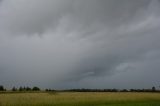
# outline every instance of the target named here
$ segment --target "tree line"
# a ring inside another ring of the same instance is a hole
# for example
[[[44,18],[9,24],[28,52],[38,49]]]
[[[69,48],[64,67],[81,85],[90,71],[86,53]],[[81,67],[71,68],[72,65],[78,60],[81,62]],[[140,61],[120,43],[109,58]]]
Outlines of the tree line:
[[[65,92],[160,92],[160,90],[157,90],[156,87],[152,87],[151,89],[84,89],[86,88],[78,89],[71,89],[59,90],[49,89],[45,89],[46,92],[62,91]],[[19,88],[14,87],[10,90],[13,91],[41,91],[41,89],[40,88],[36,86],[32,88],[31,88],[27,86],[28,87],[23,86],[25,87],[20,86]],[[1,84],[0,86],[0,91],[7,91]]]
[[[14,87],[10,90],[13,91],[40,91],[40,88],[35,86],[36,87],[30,88],[31,87],[27,87],[23,86],[25,87],[20,86],[19,88]],[[0,91],[7,91],[1,84],[0,86]]]
[[[160,90],[156,90],[156,89],[157,88],[153,87],[150,89],[84,89],[86,88],[78,89],[72,89],[64,90],[62,91],[76,92],[160,92]]]

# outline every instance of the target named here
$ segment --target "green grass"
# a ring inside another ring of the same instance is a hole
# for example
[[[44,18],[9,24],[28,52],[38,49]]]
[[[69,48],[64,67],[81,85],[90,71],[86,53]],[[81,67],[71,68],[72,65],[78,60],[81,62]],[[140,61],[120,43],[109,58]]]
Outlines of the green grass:
[[[33,93],[0,93],[0,106],[160,106],[160,93],[118,93],[107,93],[89,92],[63,92],[51,93],[39,92],[35,93],[31,92]]]

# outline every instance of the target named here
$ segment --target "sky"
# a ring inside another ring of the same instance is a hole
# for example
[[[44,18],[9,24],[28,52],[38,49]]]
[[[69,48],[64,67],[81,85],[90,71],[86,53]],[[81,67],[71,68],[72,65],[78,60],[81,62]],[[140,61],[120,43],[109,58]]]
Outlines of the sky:
[[[127,88],[127,89],[134,88],[150,88],[153,86],[158,87],[160,84],[160,8],[160,0],[0,0],[0,85],[3,85],[8,88],[15,86],[17,87],[22,86],[37,86],[41,88],[67,89],[72,88],[116,88],[120,89]]]

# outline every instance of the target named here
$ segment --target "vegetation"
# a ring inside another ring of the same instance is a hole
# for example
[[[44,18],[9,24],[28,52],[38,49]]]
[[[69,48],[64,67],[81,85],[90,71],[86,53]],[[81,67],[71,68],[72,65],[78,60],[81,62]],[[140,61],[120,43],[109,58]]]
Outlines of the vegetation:
[[[78,89],[69,89],[65,90],[67,89],[63,90],[59,90],[49,89],[45,89],[46,92],[60,91],[67,92],[160,92],[160,90],[157,90],[156,87],[153,86],[151,89],[129,89],[131,90],[125,89],[84,89],[86,88]],[[28,87],[23,86],[25,87],[20,86],[19,88],[14,87],[10,90],[14,92],[14,91],[18,92],[16,91],[24,91],[22,92],[26,91],[24,92],[29,91],[41,91],[41,89],[40,88],[35,86],[32,88],[31,88],[27,86]],[[0,86],[0,91],[7,91],[1,84]]]
[[[127,93],[119,92],[58,92],[54,93],[50,92],[43,92],[39,93],[11,93],[13,94],[8,93],[4,93],[0,94],[0,106],[160,106],[160,93],[141,93],[125,92]]]
[[[0,86],[0,91],[4,91],[5,90],[3,86],[1,84]]]
[[[34,88],[31,90],[36,91],[40,91],[40,88],[36,87],[32,87]]]
[[[153,87],[150,89],[129,89],[131,90],[125,89],[120,90],[118,89],[77,89],[59,90],[47,89],[44,91],[37,87],[36,86],[32,88],[28,87],[20,87],[18,88],[14,87],[10,90],[6,91],[6,89],[2,86],[0,86],[0,106],[160,106],[160,91]]]

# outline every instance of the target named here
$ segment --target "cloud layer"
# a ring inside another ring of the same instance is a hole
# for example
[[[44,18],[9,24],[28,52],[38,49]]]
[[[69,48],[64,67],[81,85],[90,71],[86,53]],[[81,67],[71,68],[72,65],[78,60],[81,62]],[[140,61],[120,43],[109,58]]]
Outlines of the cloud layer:
[[[33,0],[2,0],[0,3],[0,83],[8,87],[24,85],[33,86],[34,84],[43,88],[49,87],[54,88],[101,88],[139,88],[155,86],[159,86],[160,79],[159,77],[160,73],[159,68],[160,70],[160,49],[159,45],[160,35],[159,37],[160,29],[160,1],[158,0],[150,1],[152,0],[141,0],[137,1],[129,0],[119,0],[121,1],[113,0]]]

